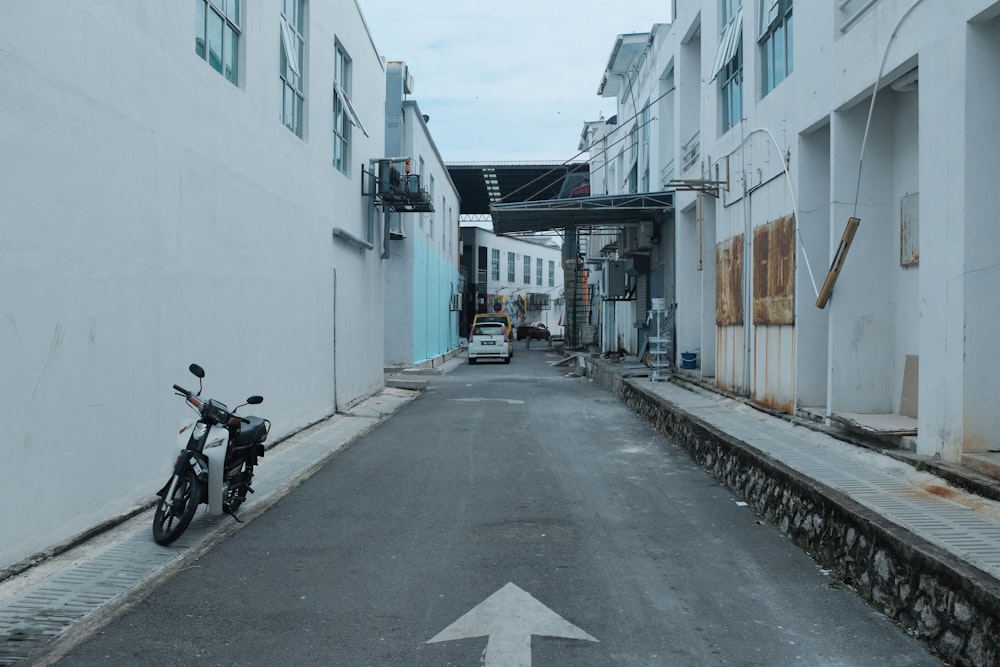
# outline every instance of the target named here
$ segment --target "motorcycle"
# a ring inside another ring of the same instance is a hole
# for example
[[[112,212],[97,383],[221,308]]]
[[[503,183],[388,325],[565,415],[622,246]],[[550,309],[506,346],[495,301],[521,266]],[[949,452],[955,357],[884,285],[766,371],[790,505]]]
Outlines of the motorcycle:
[[[200,380],[197,394],[175,384],[173,388],[199,416],[183,423],[178,436],[182,449],[175,461],[172,476],[157,494],[160,498],[154,514],[153,535],[157,544],[170,545],[186,530],[200,505],[207,504],[209,514],[228,513],[239,522],[236,511],[253,491],[251,484],[254,468],[265,451],[264,442],[270,430],[270,421],[259,417],[235,415],[237,409],[246,405],[255,405],[264,401],[260,395],[249,396],[244,403],[231,410],[223,403],[214,399],[201,398],[204,369],[192,363],[188,370]]]

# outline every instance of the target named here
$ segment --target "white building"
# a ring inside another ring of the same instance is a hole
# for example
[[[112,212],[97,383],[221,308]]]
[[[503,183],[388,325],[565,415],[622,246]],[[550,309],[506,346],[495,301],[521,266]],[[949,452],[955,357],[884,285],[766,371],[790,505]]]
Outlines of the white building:
[[[1000,275],[995,257],[1000,228],[992,222],[1000,194],[989,182],[1000,159],[1000,139],[993,117],[1000,94],[1000,3],[990,0],[941,3],[928,0],[852,0],[834,3],[782,0],[707,0],[675,3],[673,23],[654,25],[648,34],[618,36],[599,93],[618,98],[619,110],[611,138],[631,137],[606,158],[610,192],[674,190],[674,217],[653,234],[661,239],[648,249],[653,287],[676,304],[676,351],[700,350],[700,372],[721,387],[780,410],[811,413],[877,430],[916,433],[915,450],[956,462],[1000,446],[996,358],[990,343],[998,324]],[[589,123],[583,135],[602,138]]]
[[[459,195],[433,140],[428,125],[429,118],[422,114],[416,100],[406,97],[413,93],[414,80],[404,62],[388,62],[386,79],[386,155],[391,160],[386,195],[379,198],[388,213],[385,256],[388,261],[385,302],[385,364],[390,367],[432,364],[455,353],[459,348],[459,316],[462,288],[459,275]]]
[[[256,392],[267,399],[255,412],[272,419],[272,441],[373,394],[383,386],[383,271],[380,229],[372,224],[370,199],[361,195],[362,166],[384,153],[385,70],[355,2],[216,0],[179,3],[79,1],[53,7],[46,3],[5,3],[0,31],[0,147],[5,172],[0,184],[0,398],[5,414],[4,461],[0,474],[0,569],[142,505],[165,480],[176,445],[176,426],[190,414],[170,385],[192,386],[187,364],[197,361],[207,369],[206,393],[232,404]]]
[[[550,236],[526,237],[499,236],[475,222],[462,222],[462,266],[468,276],[472,277],[467,288],[462,335],[466,337],[474,314],[502,310],[509,314],[514,325],[538,322],[544,323],[553,335],[562,335],[564,318],[563,307],[563,279],[561,245],[556,238]]]

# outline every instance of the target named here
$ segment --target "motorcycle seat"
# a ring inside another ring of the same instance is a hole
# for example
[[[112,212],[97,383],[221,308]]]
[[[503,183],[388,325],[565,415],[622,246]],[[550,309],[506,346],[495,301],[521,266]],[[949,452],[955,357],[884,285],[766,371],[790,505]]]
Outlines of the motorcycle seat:
[[[268,434],[267,423],[265,419],[253,416],[247,416],[246,418],[250,423],[240,423],[240,430],[236,438],[236,446],[239,447],[249,446],[257,442],[263,442]]]

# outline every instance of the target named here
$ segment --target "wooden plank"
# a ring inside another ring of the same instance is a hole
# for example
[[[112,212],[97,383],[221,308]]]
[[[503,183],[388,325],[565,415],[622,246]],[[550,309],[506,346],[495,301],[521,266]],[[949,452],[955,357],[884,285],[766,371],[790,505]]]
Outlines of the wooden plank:
[[[816,306],[821,309],[825,307],[832,293],[834,286],[845,261],[847,254],[860,223],[860,219],[855,217],[850,217],[846,226],[839,246],[836,254],[834,258],[823,286],[821,289],[816,302]]]
[[[901,393],[900,414],[914,419],[918,418],[918,389],[919,367],[919,357],[916,355],[906,355],[905,360],[902,391]]]

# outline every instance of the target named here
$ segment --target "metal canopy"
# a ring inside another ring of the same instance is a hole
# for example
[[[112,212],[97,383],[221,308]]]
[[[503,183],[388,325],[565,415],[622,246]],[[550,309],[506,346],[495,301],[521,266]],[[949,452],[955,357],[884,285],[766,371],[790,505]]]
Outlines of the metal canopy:
[[[447,169],[461,199],[460,212],[463,216],[489,214],[491,205],[501,202],[521,202],[529,200],[546,200],[558,198],[567,176],[573,174],[586,175],[590,173],[587,162],[549,163],[499,163],[448,164]]]
[[[673,210],[673,190],[655,193],[625,194],[498,204],[491,207],[490,211],[493,221],[494,233],[501,235],[523,232],[538,232],[561,229],[571,229],[595,231],[599,229],[609,230],[645,222],[656,222]]]

